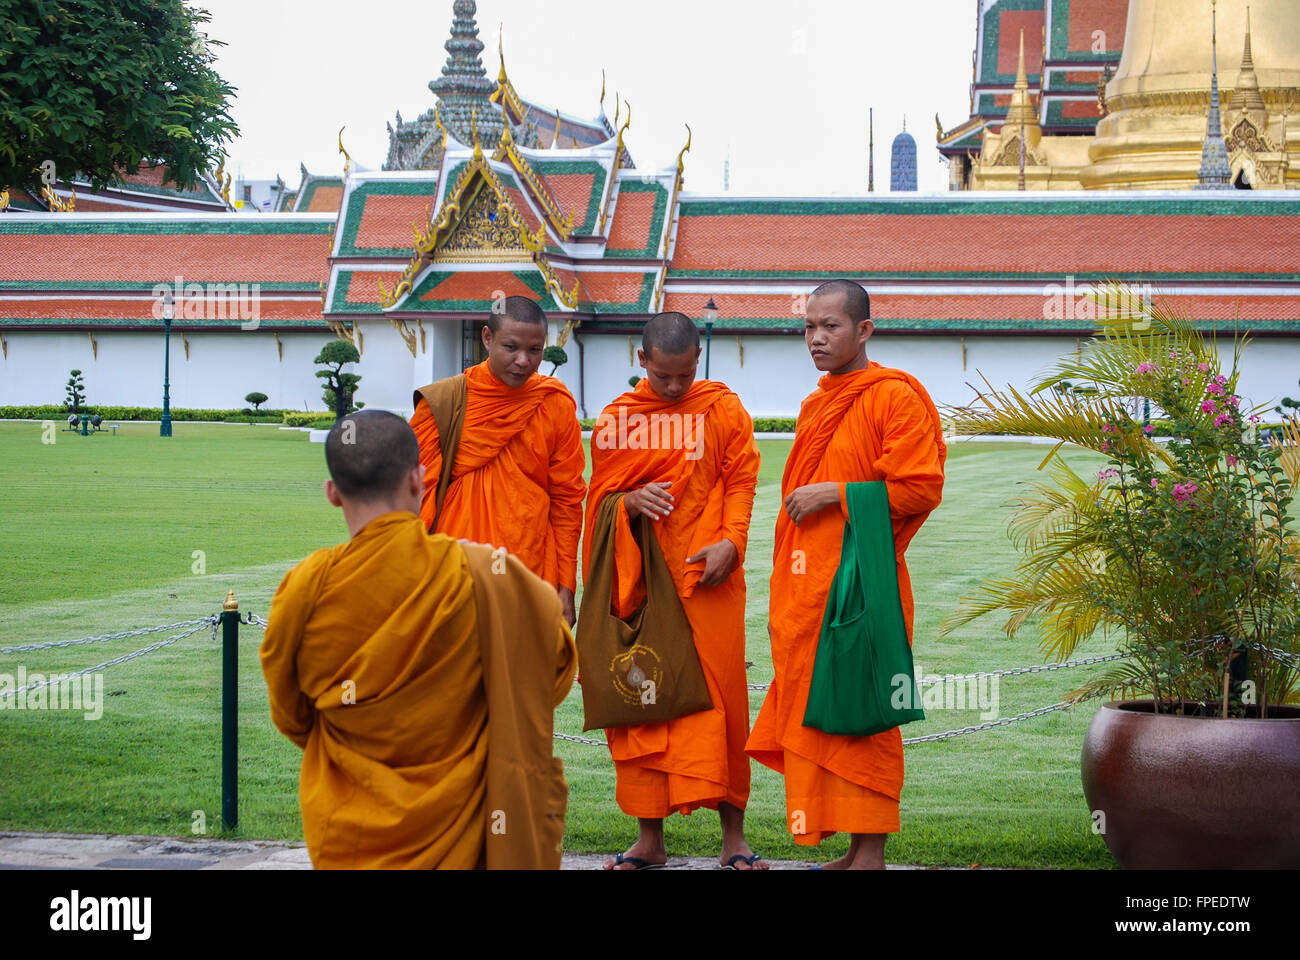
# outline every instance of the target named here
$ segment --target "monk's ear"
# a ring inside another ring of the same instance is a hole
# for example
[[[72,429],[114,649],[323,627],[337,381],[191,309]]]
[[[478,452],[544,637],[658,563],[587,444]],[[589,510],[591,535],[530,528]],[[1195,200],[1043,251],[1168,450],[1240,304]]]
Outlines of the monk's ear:
[[[859,330],[860,342],[865,344],[874,333],[874,322],[870,319],[864,319],[859,326]]]
[[[414,467],[408,476],[408,493],[422,501],[426,486],[425,480],[427,471],[427,466],[421,463]]]
[[[637,348],[637,354],[640,365],[644,370],[646,367],[646,355],[644,349]]]
[[[327,500],[335,507],[342,508],[343,502],[333,481],[329,479],[324,481],[324,490]]]

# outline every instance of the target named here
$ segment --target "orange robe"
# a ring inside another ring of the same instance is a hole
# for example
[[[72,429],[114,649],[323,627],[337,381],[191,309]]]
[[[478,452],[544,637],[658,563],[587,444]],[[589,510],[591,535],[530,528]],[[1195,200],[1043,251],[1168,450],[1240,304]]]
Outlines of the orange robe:
[[[586,541],[589,545],[600,503],[609,493],[626,492],[652,482],[673,481],[674,512],[652,524],[692,630],[714,709],[669,721],[606,730],[617,774],[616,800],[627,815],[660,819],[672,812],[688,813],[701,806],[715,809],[722,800],[744,810],[749,796],[750,766],[744,751],[748,731],[749,709],[745,667],[745,584],[743,566],[759,464],[751,419],[736,395],[719,382],[696,381],[684,397],[671,405],[658,398],[645,380],[606,407],[591,436],[593,470],[587,507]],[[627,510],[619,506],[615,550],[615,612],[624,618],[633,614],[644,598],[640,551],[631,532]],[[705,562],[685,563],[687,557],[725,538],[737,546],[738,563],[723,583],[710,587],[698,586]]]
[[[775,677],[750,736],[748,754],[786,776],[787,821],[797,844],[815,845],[834,832],[874,834],[898,832],[903,769],[902,734],[898,728],[870,737],[833,736],[803,725],[818,640],[831,584],[837,569],[847,512],[846,482],[885,481],[896,547],[901,604],[910,641],[915,607],[904,552],[919,528],[941,501],[946,450],[938,413],[924,388],[911,376],[872,362],[867,370],[820,378],[818,390],[804,400],[782,482],[782,499],[803,485],[824,482],[840,483],[840,505],[817,512],[796,526],[782,507],[777,519],[770,590],[770,632]]]
[[[497,378],[485,361],[467,370],[468,401],[451,482],[434,532],[505,548],[550,585],[575,590],[578,547],[581,534],[585,460],[575,403],[567,388],[557,379],[535,374],[519,389],[510,388]],[[434,520],[437,485],[442,466],[438,429],[427,403],[420,402],[411,421],[427,471],[421,515],[428,529]]]
[[[274,724],[304,750],[299,780],[304,838],[316,868],[476,868],[484,859],[489,731],[478,625],[478,604],[491,603],[492,585],[477,583],[470,575],[464,548],[448,536],[429,536],[415,514],[396,511],[371,521],[346,544],[314,553],[287,573],[273,600],[261,652]],[[566,627],[557,621],[558,661],[564,668],[546,705],[559,704],[572,684],[572,642]]]

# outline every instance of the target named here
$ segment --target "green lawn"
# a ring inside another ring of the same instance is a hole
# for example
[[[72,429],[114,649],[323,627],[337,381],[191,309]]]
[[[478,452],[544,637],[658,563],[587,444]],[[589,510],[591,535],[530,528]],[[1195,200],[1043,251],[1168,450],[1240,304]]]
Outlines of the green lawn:
[[[284,571],[308,552],[346,537],[341,518],[321,494],[324,449],[301,434],[264,426],[176,424],[172,440],[160,441],[155,424],[129,424],[115,437],[57,433],[57,443],[44,445],[39,424],[0,422],[0,645],[90,636],[218,613],[227,590],[235,590],[243,610],[263,615]],[[104,717],[91,723],[71,711],[0,711],[0,829],[189,835],[196,810],[205,812],[209,835],[220,834],[220,656],[208,632],[106,671]],[[888,841],[890,862],[950,865],[1108,867],[1114,863],[1091,825],[1079,781],[1079,754],[1094,706],[955,739],[908,747],[901,834]],[[961,673],[1042,662],[1032,628],[1011,642],[992,618],[939,642],[939,622],[984,575],[1010,572],[1016,556],[1005,536],[1009,499],[1034,473],[1046,447],[979,443],[953,447],[945,502],[908,551],[916,595],[915,657],[926,673]],[[240,837],[301,839],[296,787],[299,751],[271,727],[257,655],[260,632],[246,627],[241,635]],[[617,852],[633,839],[635,825],[613,803],[613,769],[605,748],[560,743],[571,787],[567,849]],[[748,655],[755,683],[772,677],[765,629],[767,580],[780,477],[789,441],[762,441],[763,465],[749,549]],[[748,821],[752,844],[767,858],[830,858],[842,854],[848,838],[836,837],[812,853],[793,844],[785,830],[782,782],[757,764]],[[90,666],[142,647],[160,635],[0,657],[0,672],[62,672]],[[1093,668],[1009,678],[1000,685],[1000,717],[1055,703]],[[702,811],[668,821],[670,853],[702,855],[717,851],[717,815]],[[978,711],[930,710],[926,721],[905,728],[906,737],[978,723]],[[576,692],[557,712],[557,731],[581,734],[581,702]],[[763,693],[751,694],[755,714]],[[1085,466],[1096,458],[1073,454]]]

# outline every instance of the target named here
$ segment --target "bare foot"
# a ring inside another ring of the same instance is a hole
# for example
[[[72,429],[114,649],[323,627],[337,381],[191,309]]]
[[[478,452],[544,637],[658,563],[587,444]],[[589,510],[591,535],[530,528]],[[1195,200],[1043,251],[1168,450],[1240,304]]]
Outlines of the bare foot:
[[[663,866],[667,863],[666,849],[661,845],[656,847],[640,840],[622,854],[623,860],[620,864],[615,857],[605,859],[604,870],[632,870],[645,868],[633,862],[628,862],[632,857],[645,862],[646,866]]]
[[[770,869],[770,864],[760,858],[754,858],[754,854],[747,844],[743,844],[737,849],[724,848],[719,861],[720,865],[740,871],[765,871]],[[746,862],[753,857],[753,863]]]

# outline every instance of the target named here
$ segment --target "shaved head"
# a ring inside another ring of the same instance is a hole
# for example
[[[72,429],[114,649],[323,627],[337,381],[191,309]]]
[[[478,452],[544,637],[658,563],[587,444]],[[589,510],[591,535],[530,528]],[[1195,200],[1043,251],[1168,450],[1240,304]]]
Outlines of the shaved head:
[[[508,317],[520,323],[540,325],[545,330],[547,326],[547,319],[545,314],[537,303],[528,298],[520,296],[509,296],[504,299],[499,307],[495,302],[489,313],[485,325],[495,334],[500,331],[502,318]]]
[[[344,497],[359,502],[384,501],[400,492],[406,479],[419,465],[419,444],[411,427],[405,419],[390,412],[377,410],[363,410],[344,417],[329,432],[325,445],[326,465],[337,491]]]
[[[665,312],[657,315],[648,322],[643,331],[642,348],[648,357],[656,349],[661,355],[672,356],[697,352],[700,347],[700,339],[698,330],[694,322],[684,314],[677,312]]]
[[[844,311],[855,324],[870,319],[870,304],[868,292],[858,283],[845,279],[835,279],[822,284],[812,292],[812,297],[829,296],[844,294]]]

